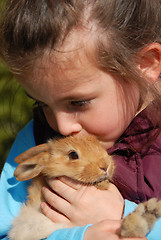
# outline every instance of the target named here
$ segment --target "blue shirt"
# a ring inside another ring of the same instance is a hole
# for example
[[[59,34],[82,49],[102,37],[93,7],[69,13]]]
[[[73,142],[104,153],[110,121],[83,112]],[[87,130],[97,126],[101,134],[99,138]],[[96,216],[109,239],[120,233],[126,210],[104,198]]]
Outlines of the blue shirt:
[[[33,134],[33,120],[26,125],[26,127],[19,132],[13,145],[11,149],[1,175],[0,184],[0,239],[7,240],[7,234],[11,226],[13,220],[19,213],[22,205],[26,200],[27,193],[27,189],[31,181],[18,182],[13,175],[14,172],[17,165],[14,160],[16,156],[17,156],[31,147],[35,146],[35,142]],[[57,230],[50,235],[47,239],[50,240],[83,240],[84,234],[86,230],[90,225],[85,225],[87,226],[62,229]],[[147,236],[148,240],[161,240],[161,218],[155,225],[153,230]],[[131,212],[136,208],[136,204],[125,199],[125,207],[124,216]]]

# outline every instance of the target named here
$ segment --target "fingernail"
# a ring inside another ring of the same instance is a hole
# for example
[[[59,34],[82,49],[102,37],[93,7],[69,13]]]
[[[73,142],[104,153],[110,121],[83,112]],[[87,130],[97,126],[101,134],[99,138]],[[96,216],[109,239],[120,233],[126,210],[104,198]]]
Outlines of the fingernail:
[[[42,203],[40,205],[41,209],[43,209],[45,205],[46,204]]]

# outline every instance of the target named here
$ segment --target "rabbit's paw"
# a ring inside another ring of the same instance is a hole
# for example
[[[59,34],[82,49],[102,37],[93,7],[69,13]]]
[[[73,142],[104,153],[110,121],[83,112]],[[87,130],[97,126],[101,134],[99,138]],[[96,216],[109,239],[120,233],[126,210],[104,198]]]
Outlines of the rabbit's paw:
[[[123,237],[143,237],[147,235],[148,233],[153,227],[158,218],[160,218],[161,216],[161,201],[157,201],[156,197],[151,199],[143,203],[139,204],[135,211],[130,214],[126,217],[125,218],[122,223],[119,234]]]

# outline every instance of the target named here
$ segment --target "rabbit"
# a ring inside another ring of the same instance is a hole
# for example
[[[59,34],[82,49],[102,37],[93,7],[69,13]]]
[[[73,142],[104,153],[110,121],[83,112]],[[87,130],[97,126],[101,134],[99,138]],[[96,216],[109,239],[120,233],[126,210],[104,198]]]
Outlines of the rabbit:
[[[81,137],[71,136],[54,140],[50,140],[45,144],[39,145],[30,149],[18,156],[15,160],[19,164],[14,173],[14,175],[19,182],[34,178],[28,190],[28,198],[27,203],[22,206],[19,216],[15,218],[8,236],[12,240],[37,240],[46,238],[54,231],[60,228],[65,228],[69,225],[61,224],[56,224],[42,214],[40,207],[41,202],[44,201],[43,197],[41,193],[41,188],[45,185],[45,181],[44,177],[49,179],[52,178],[56,178],[62,176],[66,176],[78,181],[83,184],[87,184],[94,185],[101,189],[107,189],[109,182],[113,175],[114,169],[114,162],[112,157],[108,155],[106,151],[102,148],[97,139],[93,135]]]
[[[19,216],[15,218],[8,236],[10,240],[37,240],[46,238],[54,231],[61,228],[70,227],[65,224],[57,224],[52,222],[52,221],[42,214],[40,207],[40,203],[44,200],[40,189],[46,184],[44,178],[56,178],[62,176],[66,176],[83,184],[93,185],[102,190],[107,190],[110,182],[111,182],[113,177],[115,166],[113,157],[107,154],[106,150],[102,147],[97,139],[93,135],[83,136],[84,137],[71,136],[54,140],[50,140],[46,143],[32,148],[18,156],[15,160],[19,165],[16,169],[14,174],[18,181],[28,180],[34,178],[28,190],[28,198],[27,203],[22,206]],[[139,204],[135,211],[124,218],[123,222],[118,234],[123,237],[143,237],[151,230],[155,222],[161,215],[161,202],[154,198],[146,202]]]

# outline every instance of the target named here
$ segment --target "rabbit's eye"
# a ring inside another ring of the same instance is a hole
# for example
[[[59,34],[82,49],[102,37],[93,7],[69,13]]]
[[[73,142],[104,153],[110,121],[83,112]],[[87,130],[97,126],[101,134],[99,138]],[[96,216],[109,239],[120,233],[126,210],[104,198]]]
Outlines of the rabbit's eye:
[[[74,160],[79,159],[79,157],[76,151],[71,151],[68,155],[68,156],[70,160]]]

